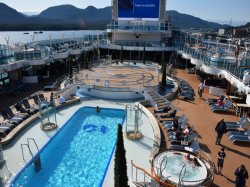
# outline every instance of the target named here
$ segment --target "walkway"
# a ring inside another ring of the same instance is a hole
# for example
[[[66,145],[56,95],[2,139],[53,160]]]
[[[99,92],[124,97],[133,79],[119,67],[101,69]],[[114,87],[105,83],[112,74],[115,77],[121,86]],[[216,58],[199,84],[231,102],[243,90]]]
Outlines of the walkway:
[[[189,74],[184,70],[177,70],[177,76],[187,81],[194,89],[196,94],[194,102],[188,102],[181,100],[177,99],[172,102],[179,110],[177,115],[185,114],[189,118],[189,122],[199,133],[201,137],[199,140],[203,150],[210,154],[216,165],[217,165],[217,154],[221,148],[221,146],[215,144],[216,135],[215,131],[215,127],[218,121],[223,118],[227,121],[238,121],[239,118],[234,115],[230,114],[220,114],[214,113],[210,111],[209,106],[205,102],[205,98],[214,97],[208,94],[208,89],[206,88],[203,95],[203,99],[199,99],[198,96],[197,89],[200,82],[197,77],[193,74]],[[224,148],[227,155],[224,163],[224,167],[222,171],[223,176],[215,175],[214,186],[225,186],[229,187],[231,186],[235,186],[234,182],[235,178],[234,173],[235,169],[242,164],[244,164],[250,173],[250,146],[235,145],[229,140],[227,136],[223,136],[221,143]],[[250,178],[247,182],[247,186],[250,186]]]

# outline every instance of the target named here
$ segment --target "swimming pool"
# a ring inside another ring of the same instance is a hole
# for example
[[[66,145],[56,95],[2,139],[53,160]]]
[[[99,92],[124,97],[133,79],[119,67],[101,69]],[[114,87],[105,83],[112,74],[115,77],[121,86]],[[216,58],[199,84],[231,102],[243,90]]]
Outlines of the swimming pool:
[[[83,107],[78,110],[50,140],[40,151],[41,170],[37,170],[32,160],[19,172],[12,182],[11,186],[54,186],[52,187],[61,186],[101,186],[107,170],[114,148],[116,142],[117,126],[118,123],[123,123],[125,111],[123,110],[102,108],[99,114],[94,107]]]

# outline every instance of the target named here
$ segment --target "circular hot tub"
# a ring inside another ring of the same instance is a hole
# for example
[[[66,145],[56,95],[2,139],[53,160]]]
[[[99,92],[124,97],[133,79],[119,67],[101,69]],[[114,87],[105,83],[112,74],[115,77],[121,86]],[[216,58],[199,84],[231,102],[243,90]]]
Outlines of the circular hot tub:
[[[204,182],[204,181],[207,177],[207,168],[205,164],[197,157],[190,155],[190,160],[186,159],[187,153],[178,151],[168,151],[159,154],[156,156],[153,163],[154,169],[155,174],[162,180],[176,185],[180,183],[180,180],[183,187],[184,186],[196,186]],[[194,165],[193,161],[191,161],[195,158],[198,160],[199,166]]]

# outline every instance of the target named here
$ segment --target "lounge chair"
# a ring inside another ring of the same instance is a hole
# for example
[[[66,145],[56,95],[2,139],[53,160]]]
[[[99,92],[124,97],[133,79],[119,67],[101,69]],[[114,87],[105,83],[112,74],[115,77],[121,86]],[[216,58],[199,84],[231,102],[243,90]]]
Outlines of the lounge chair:
[[[5,138],[7,135],[8,134],[11,132],[11,129],[9,128],[2,127],[0,124],[0,138]]]
[[[247,119],[246,116],[242,116],[238,122],[233,122],[225,121],[225,124],[228,126],[239,126],[240,125]]]
[[[163,121],[163,125],[166,129],[166,127],[171,127],[172,129],[173,124],[173,120],[169,120],[164,122]],[[184,114],[182,114],[178,119],[178,123],[180,123],[185,119],[186,115]]]
[[[247,131],[238,132],[236,131],[231,131],[226,134],[228,137],[229,135],[229,138],[233,136],[241,136],[250,135],[250,128],[248,128]]]
[[[45,103],[49,103],[46,98],[45,98],[43,94],[38,94],[38,96],[41,102]]]
[[[184,129],[186,126],[189,120],[190,119],[187,118],[183,119],[183,121],[179,122],[180,124],[180,128]],[[172,130],[173,125],[171,126],[165,126],[165,130],[168,131]]]
[[[1,114],[4,119],[9,121],[9,122],[17,125],[23,122],[24,121],[20,118],[10,117],[6,111],[2,111]]]
[[[29,114],[26,113],[14,114],[12,110],[11,110],[8,106],[5,110],[11,118],[21,118],[23,121],[27,119],[28,117],[29,119]]]
[[[236,136],[232,136],[229,138],[233,143],[237,142],[241,142],[250,143],[250,135],[245,135],[243,136],[240,135]]]
[[[227,98],[223,95],[219,96],[221,97],[215,98],[209,98],[204,101],[209,105],[213,105],[216,104],[219,99],[221,99],[226,102]]]
[[[210,105],[210,110],[213,110],[215,108],[220,108],[224,106],[228,106],[231,102],[232,101],[229,100],[225,101],[225,103],[221,106],[215,105],[217,104]]]
[[[38,96],[39,95],[35,95],[32,97],[36,105],[41,107],[41,109],[43,109],[47,108],[49,103],[47,101],[45,102],[46,101],[42,102]]]
[[[7,122],[1,122],[0,125],[0,138],[3,138],[7,136],[7,133],[8,135],[11,131],[12,130],[17,126],[17,125]]]
[[[190,146],[176,145],[170,145],[169,149],[171,149],[183,151],[188,151],[194,153],[198,153],[200,150],[199,142],[197,141],[193,141],[193,142]]]
[[[29,114],[30,113],[29,110],[23,107],[22,103],[18,102],[17,103],[16,102],[14,106],[16,110],[22,113],[28,113]]]
[[[229,126],[228,124],[227,128],[227,131],[235,131],[239,129],[240,128],[245,129],[250,125],[250,121],[248,119],[244,120],[241,124],[237,125],[233,125]]]
[[[218,111],[222,112],[226,112],[230,111],[230,109],[233,105],[233,104],[230,100],[228,103],[223,105],[224,106],[218,107],[213,107],[211,110],[214,112],[220,112]]]
[[[1,122],[0,125],[2,127],[6,127],[11,129],[11,130],[15,128],[17,125],[15,124],[13,124],[7,121],[3,121],[5,122]]]
[[[169,140],[170,144],[179,144],[179,145],[183,143],[186,145],[188,145],[192,143],[197,136],[198,138],[198,133],[196,132],[194,132],[190,134],[185,138],[183,139],[185,140],[179,140],[175,138],[177,137],[170,137]]]
[[[38,112],[39,110],[39,109],[32,107],[29,103],[28,99],[24,99],[22,102],[25,108],[29,110],[30,114],[34,114]]]

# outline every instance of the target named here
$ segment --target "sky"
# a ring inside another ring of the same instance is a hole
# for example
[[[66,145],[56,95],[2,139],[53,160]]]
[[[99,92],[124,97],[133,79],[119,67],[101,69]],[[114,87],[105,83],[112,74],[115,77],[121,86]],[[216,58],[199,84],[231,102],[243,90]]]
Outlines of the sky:
[[[237,25],[238,22],[243,24],[250,21],[250,0],[167,0],[167,10],[175,10],[179,12],[188,14],[210,21],[221,23],[225,23],[230,24],[230,20],[232,19],[232,25]],[[111,0],[0,0],[0,2],[4,3],[20,12],[35,12],[39,13],[49,7],[64,4],[71,4],[79,8],[85,8],[90,5],[94,6],[98,8],[102,8],[107,6],[111,6]]]

